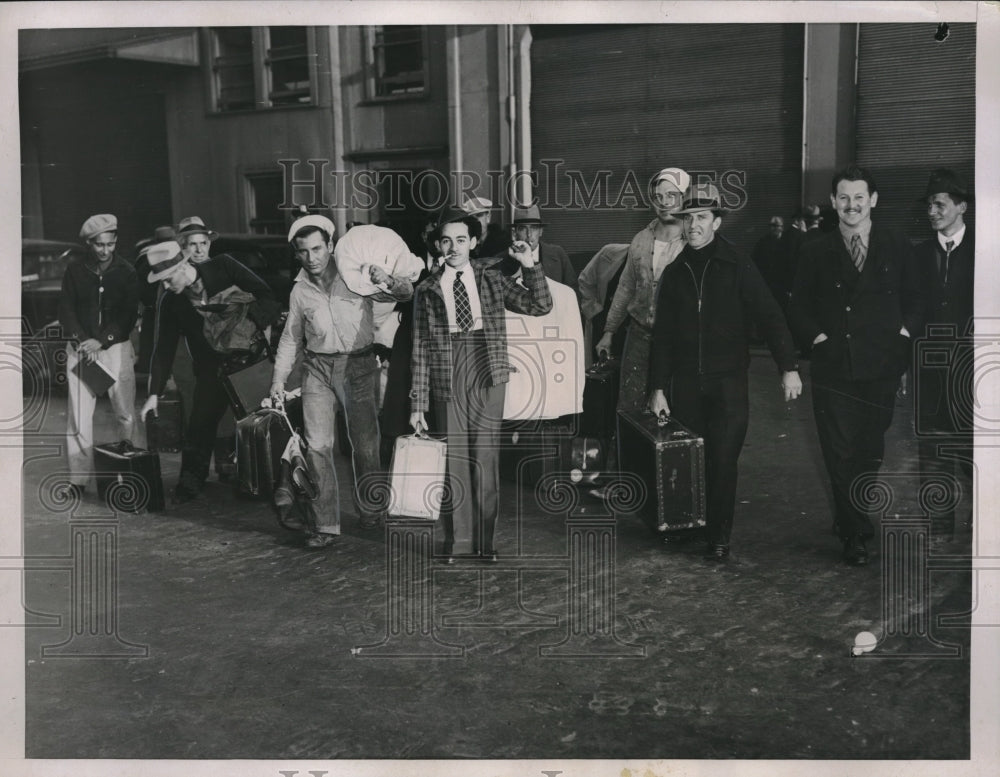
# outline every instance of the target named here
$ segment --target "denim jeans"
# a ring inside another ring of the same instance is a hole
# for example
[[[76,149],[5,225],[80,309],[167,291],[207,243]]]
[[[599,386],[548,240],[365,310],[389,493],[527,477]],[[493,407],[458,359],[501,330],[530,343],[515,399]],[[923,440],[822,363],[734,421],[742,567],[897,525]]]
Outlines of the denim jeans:
[[[347,431],[353,450],[354,487],[352,493],[355,510],[363,518],[368,519],[384,515],[388,493],[384,485],[385,473],[381,471],[379,457],[379,431],[375,390],[379,374],[375,356],[371,353],[357,356],[307,353],[303,365],[302,397],[304,418],[304,436],[308,447],[307,462],[318,491],[317,498],[307,504],[307,513],[311,527],[319,533],[340,534],[339,486],[334,464],[335,420],[338,404],[344,408]]]

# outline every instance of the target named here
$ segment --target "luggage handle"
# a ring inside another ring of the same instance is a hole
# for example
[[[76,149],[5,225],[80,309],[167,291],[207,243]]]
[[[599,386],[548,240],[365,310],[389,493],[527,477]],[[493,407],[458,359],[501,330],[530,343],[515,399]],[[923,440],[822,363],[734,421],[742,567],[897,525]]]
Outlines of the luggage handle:
[[[658,429],[662,430],[670,424],[673,418],[663,410],[656,417]],[[670,432],[671,439],[682,439],[693,438],[697,436],[682,428],[676,429]]]
[[[588,372],[594,373],[598,372],[609,365],[618,360],[607,350],[603,349],[598,352],[598,360],[592,364]]]

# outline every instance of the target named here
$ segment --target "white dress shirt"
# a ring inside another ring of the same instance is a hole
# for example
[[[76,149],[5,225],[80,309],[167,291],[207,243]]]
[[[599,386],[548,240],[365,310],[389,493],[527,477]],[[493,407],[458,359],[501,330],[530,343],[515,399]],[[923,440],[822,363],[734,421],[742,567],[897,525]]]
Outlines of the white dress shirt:
[[[441,284],[449,326],[449,332],[454,333],[458,332],[459,328],[456,321],[455,304],[453,288],[457,272],[462,271],[461,281],[465,286],[468,294],[473,320],[473,324],[470,331],[482,330],[482,312],[480,299],[472,265],[468,263],[458,270],[450,265],[446,264],[442,274]]]

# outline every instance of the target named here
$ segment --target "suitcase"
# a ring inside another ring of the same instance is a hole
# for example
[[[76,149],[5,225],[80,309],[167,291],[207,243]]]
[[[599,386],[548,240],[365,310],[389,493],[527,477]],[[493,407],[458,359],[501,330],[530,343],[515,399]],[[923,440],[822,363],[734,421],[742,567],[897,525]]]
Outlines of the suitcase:
[[[229,482],[236,473],[235,438],[235,429],[233,435],[218,436],[215,441],[213,452],[214,468],[220,482]]]
[[[159,397],[156,414],[148,412],[145,422],[147,449],[152,452],[178,452],[182,450],[184,443],[184,406],[182,396],[177,392],[169,392]]]
[[[619,413],[619,435],[623,471],[634,473],[646,486],[645,498],[638,510],[657,531],[668,531],[704,527],[706,522],[704,441],[671,417],[663,426],[651,412],[628,411]]]
[[[575,436],[569,440],[568,462],[570,482],[583,485],[593,484],[602,473],[606,460],[606,444],[601,439],[594,437]]]
[[[570,457],[572,448],[573,432],[567,425],[550,422],[531,421],[501,425],[501,447],[499,455],[501,476],[522,486],[534,486],[549,473],[561,473],[568,476],[572,468]]]
[[[274,362],[266,357],[257,362],[224,375],[222,381],[234,415],[237,420],[241,419],[260,408],[262,400],[268,397],[274,370]],[[301,356],[294,364],[285,385],[286,391],[291,391],[301,386]]]
[[[582,405],[582,416],[580,424],[580,433],[585,436],[599,438],[608,442],[615,437],[616,430],[620,364],[619,360],[611,358],[596,362],[586,371]]]
[[[291,437],[291,431],[281,412],[263,407],[236,422],[236,484],[239,491],[250,496],[266,499],[272,498],[279,473],[281,456]],[[287,402],[286,410],[295,425],[295,415],[301,418],[300,403]],[[295,408],[296,403],[299,407],[297,414]]]
[[[425,435],[404,435],[396,439],[391,463],[389,515],[434,520],[439,518],[445,482],[447,446],[445,442]]]
[[[98,496],[117,512],[140,513],[147,510],[154,512],[162,511],[165,505],[159,455],[144,449],[136,448],[128,440],[116,443],[94,446],[94,458]],[[137,477],[142,483],[136,482]]]

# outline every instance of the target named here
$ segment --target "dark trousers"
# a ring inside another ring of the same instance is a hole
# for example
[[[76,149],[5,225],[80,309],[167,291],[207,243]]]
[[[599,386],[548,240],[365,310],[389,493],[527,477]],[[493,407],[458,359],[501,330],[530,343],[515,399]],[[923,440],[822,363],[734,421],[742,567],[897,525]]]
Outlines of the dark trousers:
[[[446,470],[448,486],[442,508],[445,554],[489,553],[495,550],[494,536],[499,510],[499,459],[500,429],[504,406],[506,384],[491,387],[485,339],[481,330],[456,337],[452,339],[452,402],[433,402],[435,415],[439,422],[443,420],[443,431],[447,436]]]
[[[673,416],[681,423],[702,437],[705,443],[707,512],[706,518],[708,541],[712,544],[729,545],[735,509],[738,459],[746,436],[749,415],[748,394],[748,380],[746,370],[712,375],[677,374],[672,378],[670,407]]]
[[[196,490],[201,488],[208,475],[216,438],[217,428],[230,403],[218,371],[196,371],[196,378],[184,447],[182,451],[181,472],[181,483]]]
[[[868,539],[874,535],[873,525],[858,495],[852,498],[852,485],[859,476],[877,474],[880,469],[884,453],[884,435],[892,423],[897,379],[883,379],[868,381],[853,381],[814,375],[812,390],[814,415],[823,458],[832,487],[835,511],[834,522],[839,537],[843,540],[856,536]]]

